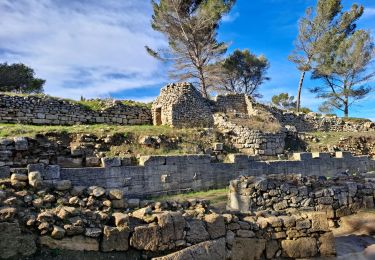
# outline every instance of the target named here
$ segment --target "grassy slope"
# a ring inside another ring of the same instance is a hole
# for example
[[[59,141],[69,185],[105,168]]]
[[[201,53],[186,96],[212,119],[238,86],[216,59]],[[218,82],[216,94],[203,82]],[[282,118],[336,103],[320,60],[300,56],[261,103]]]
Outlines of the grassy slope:
[[[371,137],[375,138],[375,132],[314,132],[312,133],[308,133],[311,135],[318,138],[320,142],[314,143],[316,142],[308,142],[310,148],[311,147],[311,152],[319,151],[319,147],[322,146],[326,147],[328,145],[332,146],[333,145],[337,145],[339,142],[341,138],[352,137]]]

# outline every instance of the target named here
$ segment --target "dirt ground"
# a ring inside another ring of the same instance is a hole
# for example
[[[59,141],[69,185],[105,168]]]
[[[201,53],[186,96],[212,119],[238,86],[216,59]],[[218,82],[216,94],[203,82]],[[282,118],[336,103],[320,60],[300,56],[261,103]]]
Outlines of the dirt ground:
[[[351,216],[341,218],[340,228],[333,230],[336,240],[337,257],[332,259],[349,260],[362,260],[368,259],[375,260],[375,210],[370,211],[363,211]]]

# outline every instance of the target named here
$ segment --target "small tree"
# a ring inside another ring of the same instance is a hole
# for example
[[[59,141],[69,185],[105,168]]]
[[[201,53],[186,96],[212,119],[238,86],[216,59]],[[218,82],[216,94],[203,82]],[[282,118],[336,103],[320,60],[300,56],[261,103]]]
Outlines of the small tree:
[[[371,91],[371,87],[368,85],[369,81],[375,77],[375,71],[368,71],[368,66],[372,61],[375,55],[375,48],[369,32],[364,30],[359,30],[347,37],[337,45],[334,35],[329,38],[331,43],[327,42],[327,46],[331,46],[330,51],[320,58],[313,75],[313,79],[321,79],[324,85],[313,88],[311,91],[316,94],[318,98],[323,98],[325,101],[319,110],[323,111],[329,111],[333,109],[337,109],[344,112],[345,117],[348,117],[350,106],[357,101],[362,99]]]
[[[254,97],[262,97],[257,91],[260,85],[265,81],[271,79],[266,76],[267,71],[270,66],[269,62],[263,55],[257,56],[253,54],[248,50],[235,50],[233,54],[232,54],[223,61],[216,64],[216,75],[215,79],[217,84],[216,88],[220,91],[239,93],[244,93]]]
[[[221,19],[224,14],[228,13],[236,0],[160,0],[160,2],[152,1],[154,13],[152,17],[152,25],[153,29],[164,34],[168,40],[169,48],[155,51],[146,46],[147,51],[153,56],[164,61],[169,61],[174,64],[174,68],[170,73],[171,77],[180,81],[189,80],[197,80],[200,86],[200,90],[206,98],[208,94],[209,80],[209,66],[216,61],[226,52],[227,48],[226,44],[217,41],[217,30]]]
[[[10,64],[4,63],[0,65],[0,91],[5,92],[30,93],[43,93],[43,87],[45,80],[33,77],[35,74],[33,69],[21,63],[17,64]]]
[[[289,94],[287,93],[281,93],[278,95],[274,95],[272,98],[272,103],[278,107],[282,109],[287,109],[285,110],[297,108],[296,107],[296,103],[295,98],[294,96],[289,96]]]

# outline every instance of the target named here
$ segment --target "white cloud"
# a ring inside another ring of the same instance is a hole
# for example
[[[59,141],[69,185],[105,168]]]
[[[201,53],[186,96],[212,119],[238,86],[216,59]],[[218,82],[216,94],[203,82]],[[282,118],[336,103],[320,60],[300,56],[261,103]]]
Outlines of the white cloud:
[[[105,95],[123,90],[158,84],[165,81],[165,74],[160,63],[146,53],[144,46],[149,45],[155,48],[165,46],[165,42],[162,36],[152,30],[150,24],[152,9],[149,1],[130,0],[122,1],[113,0],[99,1],[92,0],[70,1],[40,0],[1,0],[0,5],[0,62],[22,62],[34,68],[38,76],[47,80],[45,89],[48,94],[74,98],[81,96],[90,97]]]

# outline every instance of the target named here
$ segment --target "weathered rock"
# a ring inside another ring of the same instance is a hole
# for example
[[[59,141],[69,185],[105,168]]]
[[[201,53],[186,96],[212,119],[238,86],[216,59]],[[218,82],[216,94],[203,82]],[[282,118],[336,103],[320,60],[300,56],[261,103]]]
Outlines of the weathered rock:
[[[293,258],[306,258],[316,256],[318,252],[317,243],[315,238],[309,237],[303,237],[295,240],[283,240],[281,243],[282,250],[283,254],[283,256]]]
[[[319,239],[320,244],[319,249],[321,255],[324,256],[332,256],[336,255],[336,249],[335,238],[332,232],[328,232],[328,233],[323,234]]]
[[[104,157],[106,158],[101,158],[102,166],[106,168],[114,167],[118,167],[121,166],[121,159],[118,157]]]
[[[241,260],[245,259],[250,260],[261,259],[261,257],[266,248],[266,240],[262,239],[250,238],[235,238],[233,243],[232,250],[232,260]]]
[[[62,228],[58,226],[54,225],[53,230],[51,234],[51,237],[55,239],[62,239],[65,235],[65,230]]]
[[[115,220],[115,223],[116,227],[123,227],[128,226],[129,220],[129,216],[126,214],[118,212],[112,214],[112,218],[113,216]]]
[[[30,185],[36,189],[38,189],[42,188],[43,184],[43,180],[40,172],[35,171],[33,172],[29,172],[28,177],[29,185]]]
[[[70,189],[72,185],[70,180],[60,180],[62,181],[57,181],[55,184],[55,189],[59,191],[65,191]]]
[[[208,232],[210,235],[211,239],[216,239],[220,237],[225,236],[226,231],[225,230],[225,226],[224,217],[221,215],[215,214],[205,215],[205,220],[207,227]]]
[[[131,238],[130,243],[133,247],[140,250],[153,251],[157,251],[158,247],[160,243],[160,230],[159,226],[152,224],[148,225],[135,227],[134,232]]]
[[[2,222],[4,223],[0,223],[0,258],[4,258],[4,259],[13,257],[17,259],[20,256],[29,256],[35,253],[37,248],[34,239],[33,235],[25,235],[21,234],[21,231],[18,222],[12,223]]]
[[[54,249],[66,250],[81,251],[99,251],[99,243],[97,239],[81,236],[66,237],[60,240],[56,240],[48,236],[43,236],[41,237],[40,238],[40,244],[49,248]]]
[[[110,198],[111,199],[122,200],[124,196],[124,192],[122,190],[116,189],[110,189],[108,193],[108,194]]]
[[[17,209],[13,207],[3,207],[1,208],[0,209],[0,221],[12,221],[17,213]]]
[[[113,251],[127,251],[129,247],[129,240],[130,230],[126,227],[113,227],[105,226],[104,228],[102,241],[101,246],[102,251],[106,252]]]
[[[276,254],[279,250],[280,249],[279,244],[277,240],[268,240],[266,243],[266,258],[269,259],[274,259],[276,255]]]
[[[86,228],[85,231],[85,236],[95,238],[101,237],[99,236],[102,234],[102,230],[99,228]]]
[[[203,242],[189,247],[175,253],[170,254],[166,256],[154,258],[152,259],[156,260],[214,260],[212,259],[222,260],[226,259],[225,240],[226,239],[222,238],[221,239],[210,241]]]
[[[187,221],[187,226],[188,228],[186,238],[187,241],[192,244],[195,244],[208,240],[210,237],[209,233],[206,230],[203,221],[197,219],[194,219]]]

